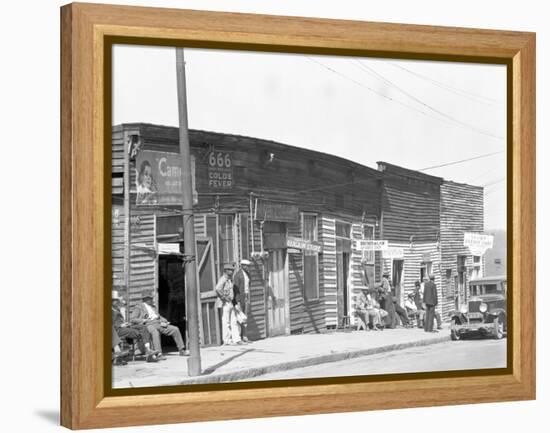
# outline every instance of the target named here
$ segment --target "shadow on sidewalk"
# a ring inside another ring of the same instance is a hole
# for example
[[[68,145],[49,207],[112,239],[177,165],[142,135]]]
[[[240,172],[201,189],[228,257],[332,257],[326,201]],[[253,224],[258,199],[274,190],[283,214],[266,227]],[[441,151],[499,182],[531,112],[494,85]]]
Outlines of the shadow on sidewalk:
[[[244,355],[247,353],[254,351],[256,349],[250,348],[252,349],[247,349],[236,354],[214,365],[209,367],[203,371],[203,375],[207,375],[212,373],[214,372],[219,368]]]

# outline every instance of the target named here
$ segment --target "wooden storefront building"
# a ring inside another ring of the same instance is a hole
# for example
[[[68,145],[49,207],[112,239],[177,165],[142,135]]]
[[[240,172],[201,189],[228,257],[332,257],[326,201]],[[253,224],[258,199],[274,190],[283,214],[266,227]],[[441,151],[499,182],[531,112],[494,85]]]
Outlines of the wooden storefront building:
[[[378,169],[384,174],[381,198],[380,238],[388,240],[389,249],[382,253],[381,264],[384,270],[389,272],[396,296],[402,305],[407,295],[414,290],[415,281],[422,281],[433,273],[438,291],[439,304],[437,310],[443,319],[447,319],[449,313],[467,301],[468,280],[484,276],[482,256],[473,254],[464,242],[466,232],[482,234],[484,230],[483,188],[481,187],[447,181],[442,178],[396,166],[385,162],[378,162]]]
[[[361,250],[358,240],[371,240],[380,237],[380,197],[384,173],[335,156],[255,138],[195,130],[189,130],[192,157],[197,270],[200,294],[200,322],[202,345],[212,345],[221,343],[218,311],[214,309],[215,295],[214,288],[224,263],[237,263],[244,258],[251,260],[251,309],[248,322],[248,336],[252,339],[306,332],[319,332],[353,322],[354,298],[367,281],[379,280],[380,265],[374,261],[378,254]],[[112,223],[113,288],[127,298],[129,310],[140,300],[143,290],[154,290],[159,311],[174,324],[185,328],[185,287],[180,250],[182,239],[181,186],[177,128],[144,124],[125,124],[113,127],[112,142],[112,175],[113,219]]]

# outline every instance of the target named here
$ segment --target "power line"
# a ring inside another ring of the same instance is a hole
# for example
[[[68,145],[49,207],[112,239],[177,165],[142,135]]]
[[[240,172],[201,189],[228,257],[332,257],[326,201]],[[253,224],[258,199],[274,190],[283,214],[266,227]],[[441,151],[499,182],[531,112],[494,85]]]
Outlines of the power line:
[[[486,97],[479,95],[474,94],[465,90],[457,88],[445,83],[436,80],[414,71],[412,71],[402,66],[392,63],[388,63],[394,67],[402,70],[423,80],[430,82],[438,87],[460,96],[468,98],[480,103],[483,103],[489,105],[500,105],[503,103],[495,99]]]
[[[354,59],[356,64],[360,66],[362,70],[382,81],[388,85],[396,89],[408,97],[430,110],[452,122],[478,133],[502,140],[504,137],[496,135],[455,118],[423,101],[381,75],[372,68],[364,64],[359,59]]]
[[[484,187],[488,187],[502,182],[506,180],[505,176],[504,178],[501,178],[492,182],[488,183],[482,186]]]
[[[481,155],[474,157],[456,161],[451,162],[419,169],[418,171],[424,171],[442,167],[458,164],[466,162],[483,158],[494,155],[499,154],[504,152],[504,150],[494,152]]]
[[[372,88],[354,79],[349,77],[342,73],[310,57],[305,57],[310,61],[347,80],[352,82],[357,85],[364,88],[377,95],[392,102],[396,103],[433,119],[450,124],[455,126],[461,121],[450,121],[444,117],[437,117],[430,114],[415,107],[398,100],[379,92]],[[493,135],[485,132],[481,130],[477,130],[473,127],[469,127],[469,129],[472,129],[476,132],[501,140],[503,137]]]

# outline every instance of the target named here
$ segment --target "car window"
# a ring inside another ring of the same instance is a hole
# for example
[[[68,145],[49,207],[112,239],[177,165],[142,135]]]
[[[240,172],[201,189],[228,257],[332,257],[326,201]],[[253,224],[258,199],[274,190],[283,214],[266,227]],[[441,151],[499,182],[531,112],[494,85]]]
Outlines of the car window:
[[[485,289],[484,293],[487,294],[495,294],[498,292],[497,289],[497,284],[487,284],[486,286],[485,284]]]

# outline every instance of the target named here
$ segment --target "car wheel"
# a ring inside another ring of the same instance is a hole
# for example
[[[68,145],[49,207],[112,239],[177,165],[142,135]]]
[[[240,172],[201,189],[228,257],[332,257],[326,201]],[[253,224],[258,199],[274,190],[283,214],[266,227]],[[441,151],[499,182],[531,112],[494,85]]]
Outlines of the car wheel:
[[[460,340],[460,336],[458,332],[456,330],[452,329],[451,330],[451,340],[456,341]]]
[[[502,339],[504,335],[504,321],[501,315],[494,319],[493,337],[496,339]]]
[[[452,321],[454,322],[451,325],[451,340],[456,341],[460,340],[461,338],[460,334],[458,332],[455,328],[456,324],[456,321]]]

